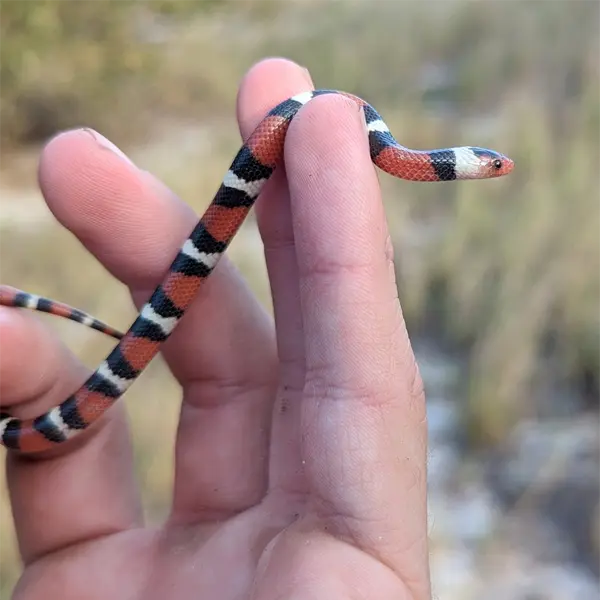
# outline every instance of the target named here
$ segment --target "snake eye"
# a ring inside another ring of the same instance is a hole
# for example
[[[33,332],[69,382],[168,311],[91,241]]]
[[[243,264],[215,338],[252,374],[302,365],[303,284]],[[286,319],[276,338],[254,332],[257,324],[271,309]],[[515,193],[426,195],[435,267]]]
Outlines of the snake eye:
[[[502,161],[499,159],[495,159],[492,163],[493,167],[497,170],[500,170],[502,167]]]

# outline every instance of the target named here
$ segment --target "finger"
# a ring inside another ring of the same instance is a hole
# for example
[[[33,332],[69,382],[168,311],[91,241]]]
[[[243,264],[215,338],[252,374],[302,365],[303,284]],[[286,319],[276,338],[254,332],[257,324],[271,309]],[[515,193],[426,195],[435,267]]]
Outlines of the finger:
[[[59,453],[44,460],[33,459],[9,453],[7,459],[7,477],[17,538],[22,556],[26,565],[42,555],[75,543],[140,525],[142,521],[140,498],[133,482],[133,458],[123,409],[120,405],[101,419],[92,430],[85,434],[86,439],[75,451]],[[18,417],[34,416],[61,402],[84,381],[89,372],[35,316],[15,309],[1,308],[0,313],[0,337],[4,351],[0,355],[0,395],[3,409],[9,408]]]
[[[287,180],[282,164],[261,195],[256,207],[259,227],[262,237],[272,297],[276,329],[279,364],[279,384],[273,418],[271,445],[270,486],[291,492],[305,489],[300,452],[300,403],[304,382],[304,341],[296,254]],[[279,102],[297,94],[314,88],[308,72],[287,60],[274,59],[261,62],[247,74],[241,87],[238,113],[243,137],[247,136],[262,118],[267,111]]]
[[[319,513],[330,521],[330,530],[347,537],[403,574],[409,581],[427,581],[422,570],[426,564],[426,416],[422,386],[398,302],[390,245],[376,173],[370,159],[364,117],[353,102],[341,97],[321,97],[308,104],[289,128],[286,156],[299,271],[306,347],[306,384],[302,420],[303,456],[310,485],[316,496]]]
[[[258,498],[264,489],[273,375],[276,354],[271,320],[255,299],[231,263],[225,258],[217,267],[164,349],[165,358],[185,390],[176,448],[176,471],[173,511],[176,518],[200,518],[201,514],[238,510]],[[56,137],[44,150],[40,170],[40,180],[48,205],[60,221],[73,232],[107,269],[129,286],[139,308],[163,278],[172,260],[198,219],[190,209],[151,176],[121,157],[106,140],[94,132],[76,131]]]

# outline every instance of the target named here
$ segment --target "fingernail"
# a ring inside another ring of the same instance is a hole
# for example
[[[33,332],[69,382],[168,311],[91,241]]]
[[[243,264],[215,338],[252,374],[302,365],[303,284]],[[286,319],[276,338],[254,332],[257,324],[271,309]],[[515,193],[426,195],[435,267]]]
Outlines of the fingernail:
[[[102,135],[96,131],[89,129],[85,130],[92,135],[97,143],[102,147],[110,151],[128,163],[134,165],[133,161],[121,150],[114,144]]]
[[[361,105],[359,107],[359,118],[361,122],[362,126],[364,132],[367,137],[369,136],[364,107],[365,106]]]
[[[310,71],[306,68],[302,67],[303,73],[304,71],[304,76],[306,81],[310,86],[314,88],[314,84],[312,78],[310,74]]]

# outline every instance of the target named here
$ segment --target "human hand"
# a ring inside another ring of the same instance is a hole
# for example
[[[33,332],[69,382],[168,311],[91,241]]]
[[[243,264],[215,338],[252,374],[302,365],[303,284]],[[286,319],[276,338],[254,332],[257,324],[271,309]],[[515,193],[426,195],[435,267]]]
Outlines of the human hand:
[[[286,142],[285,169],[277,170],[256,206],[272,290],[275,325],[253,297],[225,256],[164,348],[164,355],[184,393],[175,451],[176,459],[172,509],[168,520],[158,528],[145,527],[133,474],[131,442],[121,403],[111,409],[92,429],[55,454],[33,458],[8,454],[8,481],[17,533],[25,568],[14,597],[20,600],[215,598],[220,600],[331,599],[424,600],[430,597],[427,542],[426,477],[426,419],[424,395],[397,296],[391,250],[376,173],[371,161],[362,116],[353,102],[335,95],[312,100],[291,123]],[[40,164],[40,187],[52,212],[114,276],[129,286],[138,308],[160,281],[180,243],[197,221],[197,215],[152,177],[118,155],[95,132],[75,131],[60,135],[46,146]],[[24,311],[0,308],[0,331],[6,351],[0,355],[1,402],[16,416],[33,416],[61,402],[89,373],[34,316]],[[287,97],[313,87],[307,72],[285,60],[267,60],[254,67],[241,83],[237,116],[244,139],[270,108]]]

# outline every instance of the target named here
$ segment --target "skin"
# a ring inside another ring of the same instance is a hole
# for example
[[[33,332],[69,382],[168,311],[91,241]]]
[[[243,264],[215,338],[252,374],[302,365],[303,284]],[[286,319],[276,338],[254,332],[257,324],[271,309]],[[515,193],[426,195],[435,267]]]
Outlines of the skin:
[[[362,116],[354,103],[339,97],[319,97],[304,107],[288,129],[284,168],[277,171],[256,206],[272,290],[275,322],[264,312],[226,256],[164,349],[164,355],[184,392],[178,431],[172,507],[168,520],[158,528],[144,525],[132,464],[132,445],[122,402],[109,411],[92,430],[51,453],[31,459],[7,454],[7,475],[24,572],[14,593],[14,599],[195,599],[202,598],[270,600],[323,599],[429,600],[426,490],[426,416],[423,389],[397,297],[391,247],[375,168],[370,159]],[[45,146],[39,168],[40,187],[51,211],[115,277],[128,286],[138,308],[158,283],[198,216],[151,175],[139,169],[97,132],[78,130],[60,134]],[[0,307],[0,335],[8,351],[0,354],[0,389],[3,405],[19,417],[37,415],[69,395],[90,373],[32,313]],[[246,138],[268,110],[283,99],[314,87],[307,72],[288,60],[272,59],[256,64],[241,82],[237,110],[241,136]]]

